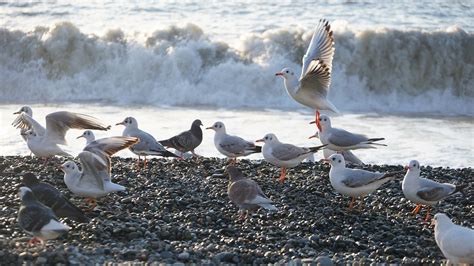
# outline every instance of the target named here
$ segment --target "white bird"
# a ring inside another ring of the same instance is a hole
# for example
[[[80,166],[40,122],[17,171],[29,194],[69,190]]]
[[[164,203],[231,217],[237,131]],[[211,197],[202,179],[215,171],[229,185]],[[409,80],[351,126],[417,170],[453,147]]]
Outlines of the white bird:
[[[353,207],[356,198],[362,198],[378,189],[383,184],[395,178],[397,174],[401,173],[400,171],[383,173],[377,172],[372,172],[360,169],[351,169],[345,167],[345,161],[342,155],[338,154],[333,154],[327,159],[324,160],[329,163],[330,163],[331,167],[329,174],[330,182],[333,188],[338,192],[346,196],[350,196],[351,198],[349,209]]]
[[[414,210],[411,212],[416,215],[420,210],[423,204],[429,207],[424,221],[428,221],[430,214],[431,206],[444,199],[459,192],[462,193],[462,189],[467,185],[461,185],[457,186],[449,183],[439,183],[429,179],[419,177],[421,172],[419,161],[413,160],[405,167],[407,171],[402,183],[402,188],[405,198],[417,204]]]
[[[248,213],[248,211],[256,209],[260,207],[270,211],[277,211],[278,209],[274,206],[272,201],[265,195],[259,186],[256,182],[250,179],[245,178],[244,175],[234,166],[230,165],[226,167],[226,171],[230,177],[228,188],[228,195],[231,201],[239,207],[240,219],[244,219]]]
[[[33,154],[39,157],[46,157],[46,158],[57,155],[62,156],[72,156],[65,151],[58,145],[66,145],[65,135],[70,128],[83,129],[108,130],[111,126],[106,126],[101,123],[94,117],[82,114],[63,111],[48,114],[46,117],[46,126],[45,133],[42,135],[39,133],[43,127],[35,120],[23,111],[13,123],[15,127],[25,129],[32,128],[32,130],[27,131],[27,145]]]
[[[64,173],[64,181],[69,190],[75,194],[82,197],[86,197],[86,201],[92,205],[92,210],[97,204],[95,199],[106,195],[113,192],[124,191],[125,187],[111,182],[110,171],[105,161],[93,153],[87,151],[83,151],[78,156],[83,171],[80,171],[77,165],[72,161],[68,161],[61,165],[61,169]]]
[[[350,163],[358,165],[364,165],[363,161],[359,159],[356,155],[349,150],[345,151],[336,151],[326,148],[324,149],[323,150],[323,155],[324,159],[328,159],[331,155],[338,153],[342,155],[343,155],[344,159],[347,162],[345,163]],[[316,132],[315,135],[311,136],[310,138],[316,137],[319,138],[319,132]]]
[[[322,19],[317,25],[308,48],[302,60],[302,70],[299,79],[291,68],[285,68],[274,75],[284,77],[284,85],[289,95],[295,100],[301,104],[316,110],[316,120],[319,116],[319,110],[329,110],[338,113],[337,109],[327,98],[331,81],[332,63],[335,49],[333,33],[327,20]]]
[[[22,106],[19,110],[13,113],[14,114],[20,114],[24,112],[25,113],[31,117],[33,117],[33,113],[31,107],[27,106]],[[32,130],[32,127],[26,127],[28,128],[23,128],[20,130],[20,134],[22,138],[26,141],[27,141],[26,135],[28,130]],[[39,125],[37,134],[40,135],[44,135],[45,133],[45,128],[40,125]]]
[[[448,261],[447,266],[452,264],[457,265],[459,264],[474,265],[474,230],[469,228],[460,226],[453,223],[450,218],[443,213],[437,213],[433,218],[435,239],[438,246]]]
[[[111,156],[119,151],[127,148],[138,143],[139,139],[135,137],[114,136],[112,137],[98,139],[96,140],[93,132],[87,129],[84,133],[76,138],[82,138],[82,137],[86,139],[86,145],[83,151],[88,151],[98,155],[101,159],[105,161],[109,169],[109,173],[111,170]]]
[[[26,187],[20,187],[19,194],[21,201],[21,206],[18,213],[18,222],[20,227],[29,234],[34,236],[28,243],[30,245],[39,242],[43,244],[45,240],[54,239],[67,232],[71,228],[61,223],[50,208],[44,205],[36,199],[32,190]]]
[[[278,180],[282,183],[284,182],[286,174],[286,169],[295,167],[301,163],[305,159],[312,154],[318,151],[327,145],[323,145],[314,147],[299,147],[291,144],[281,143],[275,135],[271,133],[265,135],[263,139],[256,140],[256,142],[264,142],[262,149],[262,153],[265,160],[270,163],[274,165],[282,168],[281,174]]]
[[[152,156],[175,157],[179,157],[171,152],[167,150],[150,134],[138,128],[138,123],[136,119],[132,117],[128,117],[123,120],[115,125],[124,125],[125,128],[122,134],[123,136],[134,137],[139,138],[140,142],[134,145],[129,148],[134,154],[138,155],[138,159],[137,166],[139,167],[140,160],[140,156],[144,156],[144,168],[147,164],[146,156]]]
[[[230,158],[232,163],[235,163],[237,157],[246,156],[252,154],[261,152],[262,148],[249,141],[244,140],[240,137],[227,134],[225,126],[222,122],[215,122],[212,127],[208,127],[205,129],[211,129],[215,131],[214,139],[214,143],[217,150],[224,155]]]
[[[352,133],[342,129],[335,128],[331,126],[331,121],[329,116],[323,114],[315,121],[319,130],[319,138],[322,144],[327,144],[327,148],[336,151],[344,151],[357,149],[361,149],[376,148],[372,145],[385,146],[385,144],[374,143],[378,141],[384,140],[384,138],[369,138],[365,135]],[[316,133],[315,135],[309,137],[311,138],[317,137]]]

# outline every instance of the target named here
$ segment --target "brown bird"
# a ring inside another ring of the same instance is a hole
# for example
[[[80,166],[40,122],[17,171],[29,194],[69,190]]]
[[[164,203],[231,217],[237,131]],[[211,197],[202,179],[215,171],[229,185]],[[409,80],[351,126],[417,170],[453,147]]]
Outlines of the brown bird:
[[[267,210],[272,211],[277,211],[278,209],[272,204],[273,202],[264,194],[259,186],[255,181],[245,178],[242,173],[234,166],[230,165],[226,167],[226,171],[229,176],[230,180],[228,187],[228,194],[231,201],[239,207],[239,219],[245,219],[249,211],[262,207]]]

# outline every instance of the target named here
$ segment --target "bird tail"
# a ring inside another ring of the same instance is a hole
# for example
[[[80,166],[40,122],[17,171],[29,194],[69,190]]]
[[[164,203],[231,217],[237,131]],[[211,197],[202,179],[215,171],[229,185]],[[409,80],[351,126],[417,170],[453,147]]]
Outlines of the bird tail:
[[[382,146],[387,146],[386,144],[376,143],[375,142],[383,140],[385,140],[385,138],[373,138],[369,139],[364,143],[367,144]]]
[[[464,185],[457,185],[455,188],[454,192],[451,194],[454,194],[458,192],[462,194],[462,195],[466,195],[464,191],[465,188],[469,186],[466,184],[462,184]]]
[[[262,203],[258,205],[265,209],[271,211],[278,211],[278,209],[273,205],[269,203]]]
[[[158,155],[164,157],[179,157],[179,156],[167,150],[157,151],[159,150],[150,150],[157,153],[156,155]]]
[[[173,146],[170,140],[172,139],[168,139],[164,140],[158,141],[160,144],[166,147],[171,147]]]
[[[329,144],[326,144],[322,145],[313,147],[309,147],[309,150],[313,153],[315,153],[324,147],[328,145]]]
[[[245,150],[253,153],[258,153],[262,152],[262,146],[257,146],[250,148],[247,149]]]

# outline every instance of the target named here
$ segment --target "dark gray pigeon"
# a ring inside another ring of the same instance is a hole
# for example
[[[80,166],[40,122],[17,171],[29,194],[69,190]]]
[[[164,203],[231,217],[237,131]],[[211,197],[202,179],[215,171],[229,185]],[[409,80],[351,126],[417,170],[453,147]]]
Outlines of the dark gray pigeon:
[[[89,218],[85,216],[82,210],[77,207],[62,195],[60,191],[54,187],[46,183],[41,183],[34,174],[30,173],[25,173],[23,177],[22,183],[33,191],[35,197],[43,204],[51,208],[57,217],[64,218],[69,218],[78,222],[84,223],[89,221]]]
[[[181,153],[185,153],[191,151],[194,156],[199,156],[193,150],[200,145],[202,141],[203,135],[201,127],[203,125],[201,120],[197,119],[193,121],[190,129],[179,134],[169,139],[165,140],[159,141],[163,146],[173,148],[181,152]]]
[[[19,196],[21,200],[21,206],[18,215],[18,222],[20,227],[29,234],[34,236],[28,243],[30,245],[38,242],[44,245],[45,240],[54,239],[67,232],[70,228],[64,224],[60,223],[52,210],[37,200],[32,191],[32,190],[27,187],[20,187]]]

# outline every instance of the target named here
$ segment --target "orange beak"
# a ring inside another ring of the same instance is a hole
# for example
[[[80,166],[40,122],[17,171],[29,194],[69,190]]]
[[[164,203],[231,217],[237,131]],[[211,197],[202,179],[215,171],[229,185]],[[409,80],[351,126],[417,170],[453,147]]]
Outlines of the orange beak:
[[[275,76],[281,76],[285,75],[281,72],[277,72],[276,74],[275,72]]]
[[[123,120],[122,122],[116,123],[116,125],[124,125],[124,124]]]
[[[254,142],[264,142],[264,140],[263,139],[259,139]]]

